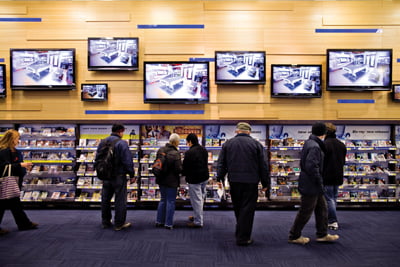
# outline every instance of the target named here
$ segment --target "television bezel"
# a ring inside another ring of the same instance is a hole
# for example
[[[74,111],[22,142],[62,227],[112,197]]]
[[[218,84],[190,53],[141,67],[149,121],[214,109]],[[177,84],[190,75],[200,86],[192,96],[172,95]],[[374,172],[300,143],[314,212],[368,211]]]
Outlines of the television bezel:
[[[2,77],[2,82],[1,86],[4,88],[4,92],[2,93],[0,93],[0,98],[6,98],[7,94],[7,88],[6,84],[7,86],[6,79],[7,79],[6,72],[6,65],[4,64],[0,64],[0,69],[2,70],[2,74],[3,78]]]
[[[89,71],[135,71],[139,70],[139,38],[137,37],[88,37],[87,42],[87,67]],[[137,49],[136,48],[137,58],[137,62],[136,66],[122,66],[124,65],[118,66],[92,66],[90,63],[90,42],[96,40],[135,40]]]
[[[155,104],[205,104],[209,103],[210,99],[210,69],[208,61],[143,61],[143,97],[144,103]],[[151,64],[205,64],[207,67],[207,99],[201,100],[203,99],[191,98],[158,98],[150,99],[146,98],[146,71],[146,67]]]
[[[247,84],[251,85],[254,84],[258,85],[262,84],[266,84],[266,52],[264,51],[252,51],[228,50],[224,51],[220,50],[219,51],[215,51],[215,62],[214,66],[215,66],[214,70],[215,76],[215,84],[225,84],[229,85],[240,84]],[[256,80],[233,79],[227,80],[223,79],[225,80],[218,79],[218,75],[217,70],[218,72],[217,59],[219,54],[227,54],[225,53],[230,53],[234,54],[234,53],[238,54],[251,53],[262,53],[263,55],[264,74],[263,78]]]
[[[108,83],[81,83],[81,101],[96,102],[107,101],[108,99],[108,93],[109,88],[108,87]],[[84,98],[83,93],[83,87],[86,85],[105,85],[106,87],[105,97],[101,98],[103,99],[93,98]]]
[[[326,91],[348,91],[352,92],[363,91],[391,91],[392,89],[393,63],[393,49],[389,48],[375,48],[367,49],[369,48],[362,49],[356,48],[358,49],[343,49],[337,48],[339,49],[327,49],[326,56]],[[329,66],[330,52],[343,52],[352,52],[375,51],[384,51],[389,52],[390,60],[389,68],[390,72],[389,77],[389,82],[387,86],[375,85],[377,86],[371,85],[366,86],[356,85],[330,85],[330,68]]]
[[[74,90],[76,89],[76,77],[77,73],[76,62],[76,48],[11,48],[10,51],[10,86],[12,90],[38,91],[44,90],[49,91]],[[71,84],[65,85],[50,85],[52,84],[46,85],[14,85],[13,82],[13,52],[17,52],[19,51],[34,51],[38,52],[43,51],[71,51],[73,59],[72,62],[72,66],[73,70],[72,77],[73,80]]]
[[[271,98],[321,98],[323,89],[322,88],[322,76],[323,78],[322,71],[322,64],[271,64],[271,77],[270,90]],[[319,67],[320,71],[320,76],[319,74],[320,80],[320,88],[319,92],[312,93],[306,94],[307,93],[302,94],[298,93],[286,93],[274,94],[274,90],[273,86],[274,82],[273,76],[274,78],[274,72],[273,74],[274,67]]]
[[[392,91],[391,93],[393,102],[400,102],[400,97],[398,98],[395,97],[395,87],[399,87],[399,90],[400,90],[400,84],[392,84]],[[399,95],[400,95],[400,91],[399,91]]]

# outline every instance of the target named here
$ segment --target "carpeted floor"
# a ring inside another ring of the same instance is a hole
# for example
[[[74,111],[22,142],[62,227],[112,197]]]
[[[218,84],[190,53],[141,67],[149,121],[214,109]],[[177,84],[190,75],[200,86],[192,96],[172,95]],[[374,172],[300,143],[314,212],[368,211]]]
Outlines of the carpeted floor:
[[[264,266],[283,267],[331,267],[335,266],[348,267],[381,267],[400,266],[400,211],[396,210],[373,211],[367,210],[344,210],[338,212],[341,228],[337,233],[341,236],[339,241],[331,244],[322,244],[315,242],[314,217],[304,229],[303,235],[313,239],[306,246],[287,244],[288,232],[296,214],[295,210],[291,211],[269,210],[257,211],[253,231],[254,245],[247,247],[237,247],[234,241],[234,218],[233,211],[223,211],[219,210],[205,211],[205,227],[201,229],[192,229],[185,227],[187,217],[192,213],[187,210],[177,210],[175,214],[175,230],[168,230],[154,227],[155,210],[128,210],[128,221],[133,222],[133,227],[119,232],[109,229],[100,229],[100,210],[26,210],[32,220],[40,224],[40,229],[31,231],[18,232],[10,212],[6,211],[1,227],[11,230],[10,234],[0,237],[0,266],[14,267],[37,266],[43,267],[52,266],[78,267],[121,266],[161,266],[188,267],[192,266],[233,267],[237,266],[244,267]]]

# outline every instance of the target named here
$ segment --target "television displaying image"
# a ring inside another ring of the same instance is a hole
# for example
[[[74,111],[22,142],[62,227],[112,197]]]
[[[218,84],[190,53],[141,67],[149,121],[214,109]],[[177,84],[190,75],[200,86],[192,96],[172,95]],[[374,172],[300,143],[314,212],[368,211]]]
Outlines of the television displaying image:
[[[0,98],[5,98],[6,96],[6,69],[5,64],[0,64]]]
[[[76,89],[75,78],[76,69],[75,68],[75,49],[71,48],[72,49],[10,49],[10,56],[11,65],[10,78],[10,87],[14,90],[67,90]]]
[[[88,70],[94,71],[97,70],[138,70],[139,54],[139,39],[135,37],[115,37],[105,38],[93,37],[88,39]]]
[[[306,65],[308,64],[301,65],[279,64],[271,64],[271,97],[290,97],[317,98],[321,97],[322,93],[321,87],[322,71],[322,65]]]
[[[209,62],[175,62],[144,62],[144,103],[183,103],[188,104],[209,103]]]
[[[265,84],[266,79],[265,76],[265,51],[215,51],[215,84]]]
[[[87,84],[81,84],[81,100],[84,101],[103,101],[107,100],[108,94],[108,84],[103,83],[99,84],[91,84],[85,83]]]
[[[392,95],[392,100],[395,102],[400,102],[400,84],[393,84]]]
[[[392,49],[328,49],[327,52],[327,90],[332,91],[338,90],[357,91],[369,90],[374,91],[390,91],[392,86]]]

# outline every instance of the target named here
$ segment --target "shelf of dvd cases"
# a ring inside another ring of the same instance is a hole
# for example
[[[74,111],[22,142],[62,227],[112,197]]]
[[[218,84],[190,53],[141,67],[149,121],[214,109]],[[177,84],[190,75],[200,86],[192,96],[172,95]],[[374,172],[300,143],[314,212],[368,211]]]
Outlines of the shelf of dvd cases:
[[[21,136],[17,149],[22,153],[24,161],[33,163],[32,167],[27,173],[23,179],[21,194],[21,200],[27,202],[62,201],[73,201],[75,196],[75,184],[76,176],[74,171],[76,150],[75,149],[75,125],[54,125],[29,124],[20,126],[18,130]]]

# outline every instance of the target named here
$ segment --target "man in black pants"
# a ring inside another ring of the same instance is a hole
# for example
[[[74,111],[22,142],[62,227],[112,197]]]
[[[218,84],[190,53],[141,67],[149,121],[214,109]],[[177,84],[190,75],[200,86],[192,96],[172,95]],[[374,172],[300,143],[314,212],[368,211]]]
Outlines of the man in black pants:
[[[129,174],[130,178],[134,178],[134,171],[132,155],[129,149],[127,142],[121,140],[125,131],[125,127],[121,124],[114,124],[112,127],[112,134],[104,140],[115,141],[114,149],[113,176],[112,180],[103,180],[101,209],[102,211],[102,224],[103,228],[108,228],[112,226],[111,219],[112,219],[111,208],[111,199],[115,193],[115,205],[114,230],[118,231],[130,227],[131,223],[126,221],[126,216],[127,210],[126,206],[127,198],[127,174]],[[103,142],[99,144],[98,150],[102,146]]]
[[[239,122],[236,127],[236,131],[237,135],[225,142],[218,158],[217,179],[221,188],[225,179],[225,175],[228,174],[228,179],[230,186],[230,191],[236,219],[236,244],[242,246],[246,246],[253,243],[251,237],[255,211],[258,197],[258,185],[261,180],[264,193],[270,185],[268,167],[265,160],[264,149],[260,142],[254,139],[250,136],[251,128],[249,124],[244,122]]]

